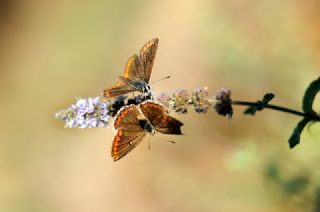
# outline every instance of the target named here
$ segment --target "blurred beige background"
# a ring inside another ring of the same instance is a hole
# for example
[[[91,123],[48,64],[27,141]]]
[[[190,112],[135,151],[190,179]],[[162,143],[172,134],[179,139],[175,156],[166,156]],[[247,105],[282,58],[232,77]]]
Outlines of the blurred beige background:
[[[231,88],[233,99],[257,101],[265,92],[273,92],[277,95],[273,103],[299,109],[304,90],[311,81],[319,77],[320,55],[320,3],[316,0],[305,1],[299,0],[267,1],[255,0],[216,0],[152,1],[140,0],[132,1],[86,0],[80,1],[0,0],[0,91],[1,95],[0,150],[0,211],[64,212],[111,211],[205,211],[229,212],[236,211],[314,211],[319,202],[316,190],[320,184],[319,166],[320,128],[316,123],[303,133],[301,145],[290,152],[287,142],[292,130],[300,118],[267,110],[252,117],[242,115],[243,108],[236,107],[233,120],[229,121],[211,111],[203,116],[192,112],[186,115],[171,114],[184,122],[184,136],[162,136],[176,141],[175,146],[152,137],[152,148],[149,152],[145,141],[124,159],[114,163],[109,155],[114,133],[111,129],[92,129],[88,130],[64,129],[62,122],[55,120],[53,115],[57,110],[68,107],[78,97],[96,97],[105,87],[113,84],[122,72],[128,57],[139,50],[145,42],[156,36],[160,41],[151,81],[169,75],[171,79],[157,83],[153,87],[156,93],[182,88],[191,90],[203,86],[208,86],[212,95],[220,87]],[[308,185],[303,191],[293,194],[286,192],[265,174],[269,164],[278,167],[284,180],[303,174],[308,178]]]

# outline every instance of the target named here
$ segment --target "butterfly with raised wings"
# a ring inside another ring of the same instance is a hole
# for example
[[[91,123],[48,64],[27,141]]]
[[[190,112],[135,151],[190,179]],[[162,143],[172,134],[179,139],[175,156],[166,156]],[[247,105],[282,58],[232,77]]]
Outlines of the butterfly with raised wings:
[[[181,131],[181,127],[183,123],[172,117],[166,114],[164,108],[160,105],[151,101],[147,101],[140,104],[142,114],[135,105],[126,106],[121,109],[116,116],[114,122],[114,127],[117,132],[112,144],[111,155],[114,161],[119,160],[133,150],[143,139],[147,134],[153,135],[157,132],[167,134],[182,135]]]
[[[139,91],[143,93],[151,94],[149,83],[151,73],[158,46],[158,42],[159,42],[158,38],[154,38],[146,43],[142,48],[139,55],[135,54],[130,57],[125,67],[123,76],[119,76],[120,82],[109,88],[108,88],[103,91],[103,96],[108,98],[126,94],[130,92]]]

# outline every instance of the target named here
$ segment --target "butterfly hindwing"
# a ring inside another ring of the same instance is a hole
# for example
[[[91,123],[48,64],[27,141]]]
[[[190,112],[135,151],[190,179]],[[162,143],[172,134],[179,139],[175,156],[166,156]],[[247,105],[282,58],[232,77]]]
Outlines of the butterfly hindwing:
[[[176,119],[172,117],[165,114],[164,108],[160,105],[153,102],[152,102],[146,101],[148,102],[145,102],[140,105],[142,112],[144,115],[150,122],[155,129],[160,132],[166,134],[174,134],[181,135],[181,127],[183,123]]]
[[[140,62],[139,61],[139,56],[136,54],[135,54],[129,58],[127,63],[125,67],[124,73],[122,77],[127,80],[131,81],[135,81],[139,78],[139,74],[138,71]],[[125,83],[122,79],[122,81],[118,83],[110,88],[107,88],[103,93],[105,97],[112,97],[128,93],[136,90],[136,89],[132,87],[127,83]]]
[[[134,89],[128,85],[122,82],[120,82],[110,88],[105,89],[103,92],[103,96],[109,98],[109,97],[113,97],[121,95],[134,91],[136,89]]]
[[[138,55],[136,53],[129,58],[125,67],[124,73],[123,76],[124,78],[132,80],[136,80],[142,77],[138,72],[140,64],[140,60]]]

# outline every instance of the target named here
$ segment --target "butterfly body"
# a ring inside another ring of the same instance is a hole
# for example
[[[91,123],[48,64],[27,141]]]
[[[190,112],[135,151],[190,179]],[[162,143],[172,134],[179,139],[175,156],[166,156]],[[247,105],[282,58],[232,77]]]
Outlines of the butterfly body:
[[[139,55],[135,54],[130,57],[125,67],[124,74],[119,77],[120,82],[110,88],[105,89],[103,92],[103,96],[108,98],[126,94],[131,92],[138,91],[144,93],[151,94],[150,87],[148,84],[150,79],[151,74],[154,61],[155,58],[159,40],[155,38],[146,43],[142,48]]]
[[[142,93],[147,93],[151,92],[150,87],[147,82],[146,82],[142,79],[132,80],[125,78],[121,76],[118,78],[124,83],[129,86],[132,90],[136,91],[140,91]]]
[[[139,123],[140,127],[144,130],[144,132],[151,134],[149,135],[155,135],[156,131],[155,129],[148,120],[144,119],[140,120],[139,119]]]
[[[182,135],[180,127],[184,124],[170,116],[166,115],[164,110],[162,106],[151,101],[147,101],[140,104],[141,113],[135,105],[126,106],[121,109],[118,113],[115,118],[114,125],[115,130],[117,130],[117,133],[114,139],[111,152],[112,158],[116,161],[122,158],[137,146],[143,139],[147,134],[154,135],[158,132],[165,134],[169,134]]]

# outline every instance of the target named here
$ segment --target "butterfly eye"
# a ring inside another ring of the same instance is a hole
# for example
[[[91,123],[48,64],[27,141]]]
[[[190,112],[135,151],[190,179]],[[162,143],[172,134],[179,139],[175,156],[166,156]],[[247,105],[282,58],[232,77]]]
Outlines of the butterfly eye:
[[[151,89],[149,85],[147,83],[143,88],[143,92],[148,93],[146,94],[151,94]]]

